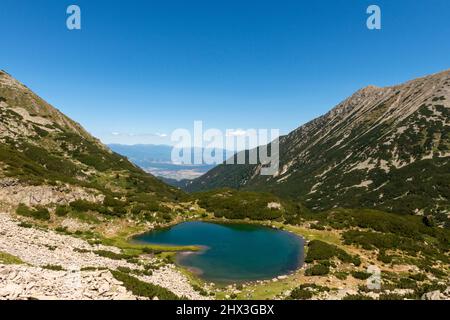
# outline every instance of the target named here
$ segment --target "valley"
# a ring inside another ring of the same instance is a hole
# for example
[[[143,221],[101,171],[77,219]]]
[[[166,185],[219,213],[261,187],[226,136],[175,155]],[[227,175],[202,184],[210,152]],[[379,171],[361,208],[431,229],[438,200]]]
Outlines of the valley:
[[[390,212],[431,216],[442,225],[449,225],[450,175],[450,142],[449,138],[450,126],[450,70],[442,72],[409,81],[403,84],[383,88],[368,86],[359,90],[324,115],[301,126],[289,134],[280,138],[280,173],[268,178],[260,175],[261,165],[219,165],[204,175],[188,183],[185,189],[191,192],[206,191],[223,188],[232,188],[247,191],[271,192],[279,196],[300,202],[310,210],[319,211],[337,207],[354,208],[373,208]]]
[[[167,185],[104,145],[75,122],[47,103],[3,70],[0,77],[0,299],[286,299],[291,300],[314,299],[450,299],[450,232],[448,227],[449,171],[449,71],[414,80],[405,84],[384,89],[371,87],[362,89],[324,116],[314,120],[281,139],[280,157],[283,170],[275,177],[258,176],[259,165],[220,165],[187,185],[189,193]],[[132,237],[163,228],[179,226],[187,222],[252,225],[295,235],[305,240],[304,265],[287,273],[224,284],[200,278],[176,260],[177,253],[202,250],[198,243],[136,243]],[[366,283],[375,268],[380,271],[379,287],[371,290]]]

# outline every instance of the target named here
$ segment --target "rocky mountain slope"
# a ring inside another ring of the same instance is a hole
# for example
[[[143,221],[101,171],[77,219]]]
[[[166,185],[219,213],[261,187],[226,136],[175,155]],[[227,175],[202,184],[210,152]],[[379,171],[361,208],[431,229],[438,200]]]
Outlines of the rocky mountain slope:
[[[158,263],[158,259],[150,257],[140,257],[138,261],[122,259],[118,259],[121,251],[116,247],[90,243],[84,240],[49,230],[27,227],[13,219],[9,215],[0,213],[0,299],[59,299],[108,300],[112,299],[123,300],[148,298],[138,294],[133,294],[126,285],[116,279],[112,274],[118,270],[132,270],[136,277],[144,282],[160,286],[169,290],[180,297],[186,297],[192,299],[205,299],[191,288],[187,278],[178,271],[171,265],[155,267]],[[145,272],[145,266],[153,268],[151,273]],[[5,255],[12,258],[5,260]]]
[[[2,70],[0,76],[0,299],[174,299],[184,297],[192,299],[203,299],[201,295],[193,289],[187,277],[180,273],[172,263],[156,257],[152,248],[130,244],[127,238],[136,233],[147,231],[160,222],[164,223],[178,216],[184,193],[167,185],[134,165],[125,158],[113,152],[88,133],[78,124],[47,103],[18,81]]]
[[[101,203],[106,198],[121,198],[124,206],[129,208],[138,203],[137,198],[142,194],[148,201],[171,202],[180,195],[179,191],[166,185],[129,162],[126,158],[114,153],[84,130],[81,126],[44,101],[25,86],[2,70],[0,77],[0,204],[11,204],[23,203],[31,205],[65,204],[78,199]]]
[[[270,179],[249,175],[247,188],[274,190],[273,186],[285,186],[279,194],[226,189],[189,195],[166,185],[113,152],[87,133],[82,127],[59,112],[5,72],[0,72],[0,299],[228,299],[358,299],[363,298],[386,299],[448,299],[449,230],[437,227],[432,220],[414,216],[404,216],[368,209],[335,209],[320,213],[312,213],[296,200],[300,180],[316,184],[311,192],[305,188],[306,204],[317,202],[313,195],[326,193],[334,186],[327,181],[343,184],[362,183],[357,179],[374,180],[366,186],[379,185],[384,176],[371,178],[373,165],[389,169],[388,178],[406,168],[408,175],[414,173],[414,178],[424,177],[420,183],[414,180],[414,185],[428,193],[435,192],[441,195],[439,201],[432,199],[433,204],[445,205],[448,169],[445,165],[447,146],[441,142],[447,140],[448,82],[440,75],[435,76],[435,89],[426,85],[422,92],[432,92],[416,100],[426,100],[425,105],[414,112],[412,105],[386,120],[390,125],[406,121],[413,115],[419,118],[406,138],[415,139],[434,152],[420,155],[421,171],[411,171],[411,158],[402,156],[410,149],[402,149],[395,161],[389,158],[389,148],[383,149],[370,141],[379,135],[364,137],[362,130],[378,132],[371,126],[380,126],[389,138],[396,132],[402,136],[408,129],[389,130],[374,116],[368,118],[370,103],[361,104],[378,89],[371,88],[364,90],[331,113],[283,138],[283,145],[290,145],[292,149],[281,149],[283,172]],[[194,246],[170,246],[130,242],[132,236],[155,228],[197,219],[205,219],[218,222],[246,219],[271,227],[289,231],[305,238],[308,248],[304,266],[291,274],[244,284],[224,287],[206,283],[174,265],[175,252],[199,250]],[[224,166],[215,171],[222,178],[219,182],[239,187],[243,181],[235,178],[259,172],[260,167]],[[383,272],[382,292],[368,292],[365,288],[368,266],[378,266]],[[372,150],[378,150],[389,163],[373,164],[377,156]],[[413,133],[434,137],[431,142],[421,142]],[[400,143],[394,135],[394,149],[412,144]],[[359,202],[366,193],[351,193]],[[381,99],[382,94],[373,96],[372,104]],[[388,188],[401,188],[401,180]],[[361,162],[361,152],[365,152],[367,162]],[[432,127],[434,131],[421,131],[423,127]],[[343,132],[349,132],[349,137],[341,138]],[[328,206],[327,201],[313,206]],[[223,169],[234,171],[220,175]],[[303,174],[302,165],[309,171]]]
[[[450,70],[413,80],[403,84],[384,88],[369,86],[358,91],[326,114],[302,126],[280,139],[280,171],[276,176],[260,176],[261,165],[221,165],[187,185],[188,191],[202,191],[225,187],[261,191],[267,191],[301,201],[311,209],[320,210],[336,207],[373,207],[401,213],[432,213],[442,221],[448,220],[450,202]]]

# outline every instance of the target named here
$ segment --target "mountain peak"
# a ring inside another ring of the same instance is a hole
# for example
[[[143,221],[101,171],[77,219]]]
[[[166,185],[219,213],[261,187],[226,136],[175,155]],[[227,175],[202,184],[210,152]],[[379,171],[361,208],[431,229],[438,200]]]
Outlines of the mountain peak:
[[[450,169],[450,70],[412,80],[396,86],[383,88],[371,85],[357,91],[326,114],[305,124],[280,139],[280,173],[268,179],[259,175],[260,166],[219,166],[191,183],[188,188],[191,192],[221,187],[239,188],[260,191],[268,191],[302,201],[311,209],[324,210],[335,206],[346,207],[372,207],[401,213],[447,212],[450,207],[450,181],[447,176]],[[426,187],[416,188],[417,183],[426,184]],[[441,215],[442,220],[447,215]]]
[[[372,91],[381,89],[383,88],[373,85],[367,85],[367,86],[359,90],[362,91]]]

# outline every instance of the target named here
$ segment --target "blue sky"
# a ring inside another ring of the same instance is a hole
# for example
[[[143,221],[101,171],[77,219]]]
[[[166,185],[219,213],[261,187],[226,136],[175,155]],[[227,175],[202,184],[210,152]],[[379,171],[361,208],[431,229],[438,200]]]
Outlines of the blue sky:
[[[208,0],[172,1],[34,0],[2,0],[0,10],[0,66],[106,143],[169,143],[167,136],[176,128],[192,129],[194,120],[202,120],[205,127],[223,129],[278,128],[285,133],[326,112],[355,91],[369,84],[382,86],[400,83],[413,78],[450,68],[450,2],[446,0],[402,0],[264,1]],[[66,27],[66,8],[71,4],[80,5],[82,12],[82,31],[69,31]],[[382,31],[371,31],[366,28],[366,8],[372,3],[382,8]]]

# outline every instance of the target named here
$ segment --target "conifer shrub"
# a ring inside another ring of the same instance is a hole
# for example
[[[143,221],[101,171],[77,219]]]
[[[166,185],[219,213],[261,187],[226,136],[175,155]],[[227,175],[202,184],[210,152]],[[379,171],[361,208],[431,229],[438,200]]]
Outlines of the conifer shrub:
[[[55,210],[55,214],[60,217],[62,217],[66,216],[69,212],[69,208],[66,206],[57,206]]]
[[[308,276],[321,276],[326,275],[328,274],[330,270],[328,266],[322,264],[318,264],[308,268],[305,272],[305,275]]]
[[[358,267],[361,263],[359,256],[353,256],[349,254],[342,249],[338,248],[338,247],[319,240],[313,240],[308,244],[308,248],[307,255],[304,262],[311,263],[315,261],[328,260],[335,257],[345,263],[352,263]]]
[[[352,273],[351,271],[351,275],[356,279],[364,280],[368,279],[371,275],[370,273],[359,271],[353,271]]]
[[[19,204],[18,208],[16,210],[16,214],[27,217],[30,217],[34,219],[41,220],[49,220],[50,218],[50,214],[47,208],[42,207],[30,208],[27,206],[23,204]]]
[[[170,291],[163,287],[142,281],[132,276],[122,272],[118,271],[112,270],[111,273],[118,281],[122,282],[124,287],[135,295],[152,299],[156,297],[161,300],[180,300],[180,298],[176,295]]]

